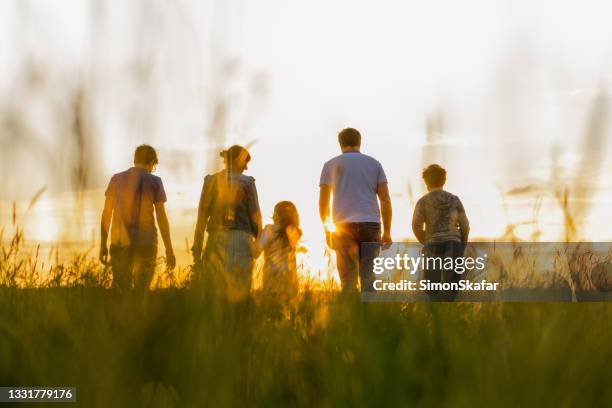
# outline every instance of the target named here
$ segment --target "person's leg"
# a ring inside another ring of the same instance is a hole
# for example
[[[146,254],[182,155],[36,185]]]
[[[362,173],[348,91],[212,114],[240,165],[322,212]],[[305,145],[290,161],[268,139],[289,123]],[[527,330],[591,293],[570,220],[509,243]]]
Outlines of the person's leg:
[[[133,266],[134,286],[137,291],[145,291],[149,289],[155,271],[157,252],[157,246],[147,245],[143,246],[134,247]]]
[[[430,283],[438,283],[442,282],[442,268],[439,264],[439,259],[443,258],[443,247],[438,243],[427,243],[423,249],[423,253],[426,263],[423,269],[424,273],[424,279],[430,281]],[[441,300],[440,291],[438,290],[428,290],[426,292],[431,301],[435,302]]]
[[[357,278],[359,266],[359,245],[355,239],[352,225],[344,225],[339,227],[337,232],[334,235],[334,249],[336,253],[336,257],[337,267],[343,291],[349,291],[356,290],[357,284]]]
[[[359,258],[359,274],[360,278],[361,292],[373,292],[373,284],[375,277],[373,270],[374,259],[379,256],[380,250],[381,228],[379,224],[368,224],[359,225],[359,245],[360,249]]]
[[[252,244],[253,236],[248,232],[237,230],[227,231],[228,237],[226,275],[226,281],[228,285],[228,296],[230,300],[237,301],[242,301],[246,299],[250,293],[254,263],[252,248]]]
[[[450,241],[445,243],[444,254],[444,258],[449,257],[453,259],[453,263],[455,260],[464,256],[465,246],[463,243],[455,241]],[[443,270],[444,276],[444,282],[455,283],[459,282],[459,281],[463,275],[455,272],[455,270]],[[444,300],[450,302],[454,301],[458,294],[458,290],[450,290],[444,292]]]
[[[113,277],[112,287],[124,291],[131,289],[132,285],[132,258],[133,253],[131,247],[123,247],[112,245],[110,247],[111,266]]]

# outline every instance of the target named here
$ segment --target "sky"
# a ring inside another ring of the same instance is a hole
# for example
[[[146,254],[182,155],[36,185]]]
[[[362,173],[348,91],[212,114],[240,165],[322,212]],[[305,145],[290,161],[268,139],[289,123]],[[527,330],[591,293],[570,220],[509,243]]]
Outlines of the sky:
[[[70,154],[62,135],[71,129],[58,118],[67,111],[74,88],[84,83],[91,95],[89,107],[99,174],[89,189],[92,202],[86,208],[85,237],[96,227],[101,193],[109,176],[129,166],[134,145],[147,142],[159,147],[161,163],[157,171],[170,193],[169,209],[175,218],[177,241],[189,236],[203,176],[221,163],[216,154],[222,145],[249,144],[253,159],[247,174],[256,177],[262,208],[268,221],[275,202],[287,199],[295,201],[302,217],[305,237],[311,247],[321,246],[322,232],[317,214],[318,180],[323,163],[339,153],[336,136],[340,128],[357,127],[363,134],[363,152],[380,160],[386,170],[395,209],[393,235],[399,239],[412,237],[409,226],[414,202],[424,191],[419,172],[428,163],[437,162],[449,169],[447,189],[462,197],[475,237],[500,237],[508,224],[523,224],[516,232],[527,239],[538,227],[546,240],[561,239],[563,220],[550,180],[581,192],[577,185],[586,180],[595,185],[594,191],[580,198],[588,202],[582,234],[589,239],[610,239],[610,221],[606,210],[612,202],[610,180],[597,174],[609,174],[611,164],[592,152],[611,154],[607,125],[589,128],[598,96],[607,101],[612,59],[612,29],[607,2],[581,1],[307,1],[271,0],[259,1],[57,1],[1,1],[0,24],[8,35],[0,35],[0,84],[3,112],[18,112],[33,139],[67,157],[52,165],[18,159],[32,153],[33,146],[14,147],[3,168],[10,168],[12,179],[2,193],[4,221],[12,199],[25,203],[42,186],[50,186],[34,210],[36,227],[31,228],[32,239],[68,239],[61,234],[66,222],[57,213],[70,213],[72,188],[68,181]],[[43,84],[32,90],[23,79],[27,60],[40,69]],[[531,194],[507,195],[516,188],[526,188]],[[533,209],[541,198],[542,204],[537,216]],[[579,173],[584,166],[592,173]]]

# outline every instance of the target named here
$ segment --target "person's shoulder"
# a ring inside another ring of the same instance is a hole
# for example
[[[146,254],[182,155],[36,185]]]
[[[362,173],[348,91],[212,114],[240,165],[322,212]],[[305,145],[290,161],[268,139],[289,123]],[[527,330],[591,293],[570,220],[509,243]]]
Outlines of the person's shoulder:
[[[112,178],[116,179],[120,179],[120,178],[128,176],[130,173],[131,168],[129,169],[115,173],[116,174],[113,174]]]
[[[362,153],[358,156],[360,157],[364,160],[372,161],[373,162],[380,163],[377,159],[372,156],[371,156],[367,154]]]
[[[376,165],[377,166],[382,168],[382,163],[377,159],[372,156],[371,156],[364,154],[363,155],[365,160],[366,160]]]
[[[233,174],[232,177],[234,180],[238,181],[238,183],[246,188],[251,188],[251,189],[255,188],[255,178],[251,176],[243,174]]]
[[[417,206],[421,206],[428,200],[430,193],[431,192],[427,192],[417,200],[416,205]]]
[[[343,155],[341,154],[336,156],[335,156],[324,163],[324,167],[327,167],[332,166],[343,159]]]
[[[122,183],[123,181],[124,180],[130,176],[130,169],[128,169],[123,171],[113,174],[110,180],[110,183]]]
[[[462,206],[460,198],[456,195],[446,190],[441,189],[439,190],[434,190],[430,192],[426,195],[439,202],[440,201],[444,202],[453,207]]]
[[[243,174],[239,174],[238,177],[238,179],[242,181],[250,184],[254,184],[255,182],[255,178],[251,176]]]
[[[446,190],[438,190],[440,194],[446,197],[450,200],[459,200],[459,197],[456,195]]]
[[[144,173],[145,180],[149,180],[147,182],[157,187],[162,186],[163,186],[163,183],[161,177],[158,176],[150,173]]]
[[[431,203],[433,199],[435,201],[436,200],[440,193],[446,193],[442,190],[434,190],[426,192],[417,202],[417,206],[420,202],[421,205],[427,205],[427,203]]]
[[[204,179],[207,180],[207,179],[210,180],[220,176],[226,171],[222,170],[219,170],[221,171],[217,171],[217,172],[205,175]]]
[[[157,183],[162,183],[162,181],[161,177],[156,175],[152,174],[149,173],[150,178]]]
[[[462,205],[461,198],[460,200],[459,196],[449,192],[445,192],[449,195],[450,199],[453,203],[458,205]]]

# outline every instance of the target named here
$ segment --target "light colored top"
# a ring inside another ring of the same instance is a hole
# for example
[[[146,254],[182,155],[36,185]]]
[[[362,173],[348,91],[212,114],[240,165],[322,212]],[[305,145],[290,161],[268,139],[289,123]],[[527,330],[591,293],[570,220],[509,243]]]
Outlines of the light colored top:
[[[320,185],[330,185],[333,194],[332,213],[333,223],[362,223],[366,222],[381,223],[380,209],[377,197],[378,184],[387,183],[387,179],[382,166],[377,160],[367,155],[357,152],[346,152],[332,159],[325,163],[321,174]]]
[[[300,233],[298,229],[292,226],[287,227],[286,236],[278,225],[266,225],[263,229],[259,244],[264,253],[263,286],[264,292],[295,296],[298,290],[298,282],[296,256],[296,247],[300,237]]]

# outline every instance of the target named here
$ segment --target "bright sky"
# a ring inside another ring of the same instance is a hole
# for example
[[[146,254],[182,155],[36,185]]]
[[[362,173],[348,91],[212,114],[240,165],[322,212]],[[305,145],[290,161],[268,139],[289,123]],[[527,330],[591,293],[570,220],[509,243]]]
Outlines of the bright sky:
[[[558,145],[562,179],[569,183],[594,146],[612,154],[607,133],[595,144],[587,145],[583,139],[593,101],[610,83],[612,40],[609,5],[604,1],[390,1],[298,0],[169,2],[89,2],[63,1],[0,2],[0,23],[9,34],[0,36],[0,87],[7,93],[22,96],[14,84],[26,54],[49,69],[48,92],[62,98],[62,88],[53,81],[73,81],[89,72],[97,85],[94,113],[106,177],[129,165],[133,146],[144,141],[159,146],[162,157],[158,172],[176,199],[168,204],[183,226],[176,239],[189,235],[193,220],[182,210],[196,206],[201,180],[209,165],[205,161],[215,97],[227,101],[227,144],[256,141],[251,150],[253,160],[248,173],[256,177],[263,209],[269,217],[275,202],[286,198],[297,203],[310,247],[320,245],[321,229],[317,219],[318,179],[323,162],[339,153],[335,135],[342,127],[351,126],[362,130],[364,152],[380,159],[387,173],[394,198],[394,237],[410,237],[411,191],[415,200],[423,191],[419,169],[435,160],[449,169],[448,189],[462,197],[476,236],[501,236],[507,224],[531,220],[535,196],[523,196],[509,202],[505,211],[500,192],[527,185],[550,186],[551,148]],[[600,177],[584,234],[594,239],[610,238],[611,182]],[[20,105],[40,138],[61,144],[38,94],[22,100]],[[559,239],[563,217],[548,190],[539,218],[546,239]],[[151,62],[150,82],[141,87],[130,80],[129,72],[141,72],[133,60],[139,58]],[[46,171],[36,171],[27,179],[33,190],[48,183]],[[439,115],[444,124],[432,127],[433,140],[426,141],[426,118]],[[102,15],[90,4],[102,4],[106,18],[93,25],[92,15]],[[58,204],[46,202],[43,218],[56,212]],[[42,239],[49,236],[51,220],[38,230]],[[605,159],[599,168],[604,175],[612,169]],[[519,232],[528,237],[535,226],[530,225]]]

